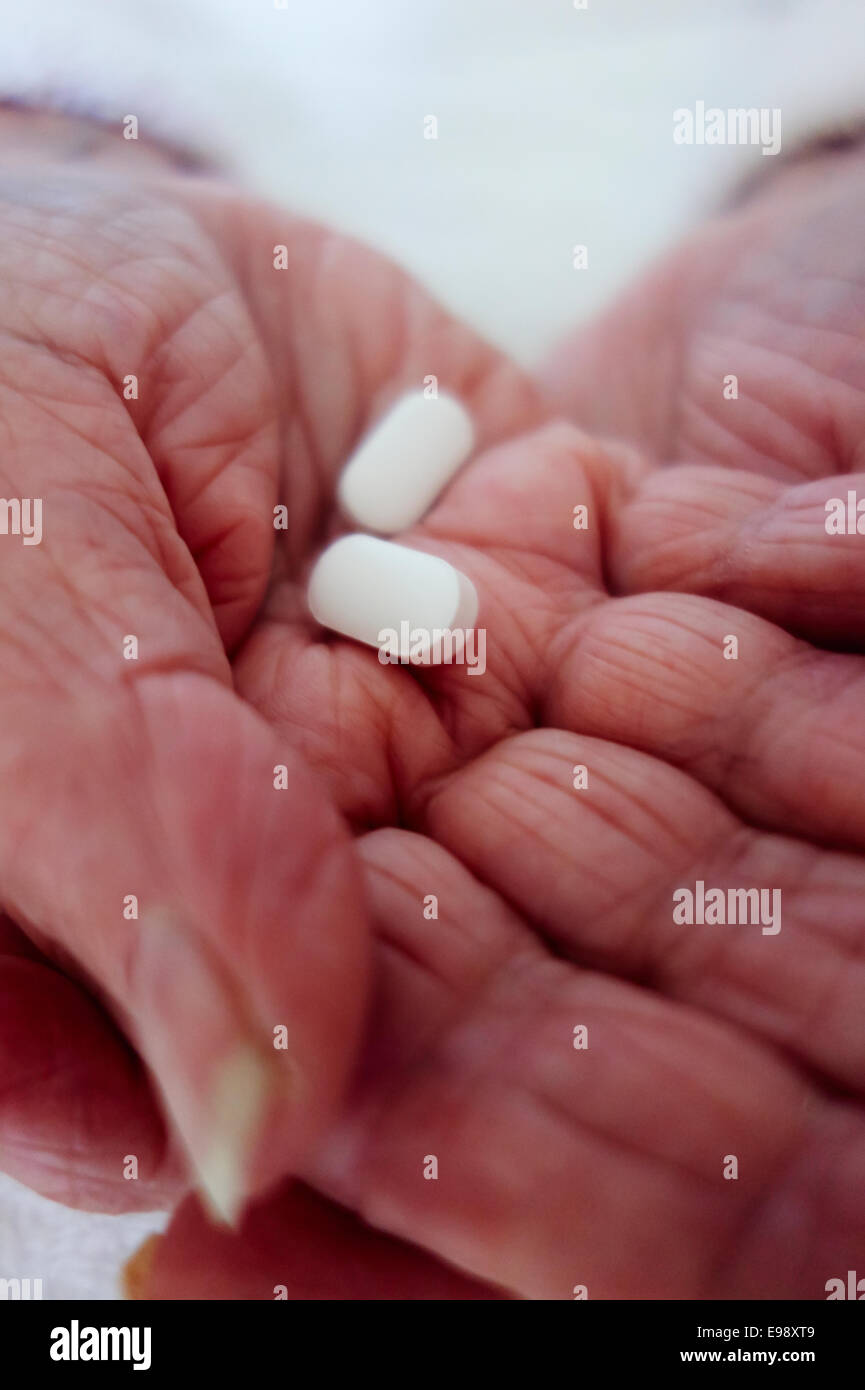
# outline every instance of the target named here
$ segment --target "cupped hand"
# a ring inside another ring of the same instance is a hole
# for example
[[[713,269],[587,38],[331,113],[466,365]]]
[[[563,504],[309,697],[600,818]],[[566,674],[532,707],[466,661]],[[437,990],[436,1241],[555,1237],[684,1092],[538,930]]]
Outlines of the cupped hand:
[[[713,354],[716,428],[682,384],[700,376],[714,321],[711,297],[694,308],[692,375],[660,372],[683,351],[679,317],[667,324],[659,296],[652,341],[632,330],[645,355],[626,358],[638,454],[596,443],[567,424],[548,425],[481,452],[405,542],[443,556],[471,578],[479,591],[487,670],[381,666],[374,653],[313,629],[303,611],[303,576],[280,575],[236,662],[237,689],[314,765],[359,835],[376,931],[375,994],[365,1043],[347,1104],[302,1173],[308,1183],[376,1228],[507,1294],[537,1298],[826,1298],[827,1282],[858,1266],[865,1229],[865,1039],[862,895],[865,890],[863,538],[826,532],[826,502],[858,487],[847,439],[865,383],[860,316],[831,285],[803,289],[766,245],[776,225],[765,209],[746,237],[733,218],[740,276],[764,275],[764,295],[776,305],[801,293],[797,417],[787,421],[791,341],[769,350],[753,300],[737,307],[750,339],[730,332],[732,307],[718,308],[727,350]],[[151,1261],[146,1290],[161,1297],[238,1297],[393,1296],[379,1236],[349,1223],[335,1238],[329,1215],[298,1186],[253,1214],[239,1237],[205,1229],[194,1205],[186,1204]],[[852,249],[837,213],[814,231],[812,190],[798,169],[771,190],[789,242],[829,255],[834,232]],[[568,361],[614,369],[606,327],[561,358],[566,386]],[[704,239],[703,281],[721,282],[733,255],[720,227]],[[708,442],[680,432],[662,470],[671,434],[652,423],[690,402]],[[682,920],[687,890],[695,904],[719,889],[738,921]],[[849,210],[857,205],[858,165],[851,159],[833,193]],[[831,416],[837,426],[803,467],[809,429]],[[425,373],[423,352],[391,378],[394,392]],[[745,422],[764,430],[761,446],[734,448]],[[739,368],[740,399],[724,404],[722,376]],[[624,343],[629,319],[624,307],[611,320]],[[594,414],[612,428],[609,401],[598,400]],[[587,377],[576,373],[572,395],[581,400]],[[427,1297],[442,1296],[431,1272]]]
[[[323,1079],[323,1098],[278,1082],[256,1185],[289,1168],[396,1241],[350,1223],[321,1238],[339,1217],[320,1197],[294,1222],[297,1188],[271,1210],[315,1250],[331,1251],[345,1289],[366,1290],[381,1267],[416,1296],[444,1296],[439,1258],[493,1289],[534,1297],[823,1296],[824,1281],[853,1267],[862,1236],[861,982],[858,658],[823,649],[858,643],[850,587],[860,569],[855,537],[826,537],[821,502],[841,485],[829,478],[802,495],[754,473],[649,472],[639,459],[560,425],[533,430],[539,411],[523,381],[375,257],[204,186],[146,195],[155,226],[168,204],[194,245],[172,287],[194,285],[203,264],[227,274],[202,318],[187,299],[165,333],[132,350],[140,311],[117,314],[117,285],[100,274],[69,321],[92,336],[76,346],[53,328],[50,352],[78,375],[96,362],[101,381],[97,440],[114,461],[129,411],[178,556],[170,587],[207,636],[166,640],[165,596],[136,600],[136,627],[123,604],[129,534],[142,494],[119,517],[124,543],[103,557],[90,530],[84,565],[118,629],[144,632],[160,654],[149,672],[109,680],[110,700],[94,720],[92,688],[74,698],[76,758],[62,782],[95,803],[88,857],[67,803],[28,818],[4,864],[9,911],[30,936],[110,999],[156,1074],[176,1125],[190,1124],[171,1062],[209,1068],[222,1040],[178,1038],[172,1060],[152,1039],[116,937],[131,929],[85,909],[129,891],[130,864],[153,896],[169,884],[209,946],[255,1047],[269,1048],[272,1025],[287,1023],[301,1074]],[[321,543],[338,529],[331,485],[354,441],[393,396],[431,373],[469,402],[486,446],[408,541],[449,558],[477,584],[488,670],[382,667],[375,654],[314,629],[304,610],[305,574]],[[151,1291],[202,1289],[265,1298],[310,1276],[274,1239],[270,1207],[252,1216],[239,1237],[200,1229],[201,1213],[187,1205],[155,1258]],[[122,1191],[111,1166],[126,1143],[128,1056],[113,1035],[81,1054],[61,1029],[50,1062],[78,1068],[79,1148],[92,1192]],[[363,993],[362,928],[347,856],[309,877],[310,828],[338,841],[330,800],[358,832],[376,935],[372,1008],[348,1103],[333,1115]],[[710,887],[781,890],[781,930],[676,923],[673,893],[700,880]],[[148,717],[146,741],[125,733],[119,761],[109,737],[128,684]],[[267,781],[260,803],[247,790],[260,761],[292,766],[291,814]],[[163,997],[170,1028],[203,996],[199,983]],[[134,1099],[137,1123],[158,1151],[159,1125],[142,1083]],[[117,381],[137,368],[150,387],[117,414]],[[48,971],[24,945],[11,976],[44,971],[30,997],[38,1011]],[[812,612],[800,623],[784,609],[794,548],[796,581]],[[50,1129],[70,1186],[69,1104]],[[291,522],[270,559],[272,505],[283,499]],[[143,276],[146,295],[173,262],[163,246]],[[87,586],[62,613],[63,632],[94,600]],[[147,708],[144,690],[181,677],[189,683]],[[143,816],[139,744],[155,762]],[[83,1011],[95,1008],[65,976],[50,973]],[[85,243],[117,227],[104,206]],[[33,306],[25,339],[40,344],[46,330]],[[289,247],[289,271],[273,271],[273,245]],[[232,763],[233,719],[250,731]],[[238,375],[217,368],[227,338]],[[45,858],[61,912],[49,914]],[[25,1050],[40,1032],[21,1014]],[[105,865],[106,817],[118,847]],[[108,1025],[92,1011],[78,1036]],[[224,647],[235,653],[231,693]]]
[[[0,210],[2,490],[9,503],[9,534],[1,534],[0,869],[4,910],[0,964],[0,1152],[5,1170],[54,1198],[89,1208],[159,1207],[175,1199],[187,1165],[216,1215],[231,1220],[248,1196],[295,1168],[332,1111],[357,1046],[369,979],[369,928],[355,855],[329,795],[292,746],[289,731],[268,725],[233,679],[230,658],[302,567],[318,536],[328,481],[418,340],[425,369],[448,372],[493,433],[529,418],[532,391],[492,353],[456,327],[393,269],[359,248],[175,167],[160,152],[77,122],[2,112]],[[274,509],[288,508],[289,531],[274,531]]]

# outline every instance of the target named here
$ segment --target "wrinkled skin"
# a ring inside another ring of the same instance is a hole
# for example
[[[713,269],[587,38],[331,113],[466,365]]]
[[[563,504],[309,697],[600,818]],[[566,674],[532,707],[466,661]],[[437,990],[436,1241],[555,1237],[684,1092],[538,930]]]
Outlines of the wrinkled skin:
[[[236,1235],[214,1229],[189,1198],[149,1265],[147,1296],[319,1297],[571,1297],[578,1284],[593,1298],[825,1297],[824,1282],[861,1263],[865,1200],[863,956],[865,701],[862,538],[825,535],[823,501],[853,487],[865,402],[863,159],[854,151],[793,167],[684,248],[550,365],[546,383],[583,428],[552,419],[529,382],[380,258],[336,236],[159,167],[130,179],[124,151],[51,176],[34,169],[2,185],[3,368],[4,494],[45,497],[46,541],[37,551],[3,539],[2,883],[9,919],[0,986],[0,1149],[6,1169],[62,1201],[111,1209],[171,1201],[184,1189],[178,1146],[163,1133],[162,1106],[183,1127],[175,1071],[200,1078],[230,1027],[267,1050],[274,1023],[289,1023],[298,1086],[276,1079],[252,1186],[294,1170],[312,1187],[284,1189]],[[305,574],[324,540],[339,531],[332,483],[353,444],[396,394],[431,373],[470,404],[482,434],[481,451],[407,540],[450,560],[475,581],[487,634],[487,671],[385,667],[372,652],[315,629],[304,609]],[[154,1020],[135,965],[136,928],[114,906],[130,891],[170,898],[212,969],[212,1013],[184,1022],[182,993]],[[672,892],[700,878],[709,886],[781,888],[782,929],[675,925]],[[134,679],[117,657],[126,632],[142,639]],[[157,1097],[110,1015],[135,1039],[157,1081]],[[293,792],[281,801],[268,776],[275,763],[289,763]],[[141,1156],[138,1184],[119,1179],[122,1154]],[[273,537],[271,507],[286,501],[290,529]],[[123,402],[117,383],[138,372],[140,400]],[[739,374],[740,401],[722,400],[724,373]],[[290,270],[272,268],[276,243],[289,246]],[[588,532],[570,524],[577,503],[589,505]],[[583,430],[624,436],[629,447],[601,444]],[[727,634],[739,636],[739,661],[722,658]],[[423,1180],[425,1155],[438,1156],[438,1182]],[[325,1197],[358,1214],[382,1235],[332,1209]],[[356,835],[359,869],[333,805]],[[588,767],[588,789],[572,788],[574,765]],[[438,920],[423,917],[426,894],[438,896]]]

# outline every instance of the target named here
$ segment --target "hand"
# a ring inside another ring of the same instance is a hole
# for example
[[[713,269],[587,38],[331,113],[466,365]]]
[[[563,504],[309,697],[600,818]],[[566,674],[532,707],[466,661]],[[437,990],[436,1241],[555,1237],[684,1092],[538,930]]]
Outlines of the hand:
[[[319,765],[339,803],[362,825],[400,821],[437,837],[445,849],[405,832],[376,831],[363,842],[382,938],[373,1034],[350,1108],[308,1176],[379,1223],[515,1292],[570,1297],[571,1283],[587,1283],[591,1296],[735,1287],[775,1280],[786,1204],[813,1199],[823,1186],[811,1152],[839,1171],[804,1264],[846,1258],[857,1242],[859,1114],[817,1086],[801,1063],[811,1041],[788,1037],[789,1011],[801,1008],[795,989],[752,1021],[718,995],[717,929],[673,928],[668,912],[682,851],[724,873],[723,845],[765,844],[758,832],[745,833],[705,788],[657,759],[571,733],[567,652],[578,641],[588,680],[621,641],[601,641],[599,662],[586,635],[624,606],[603,602],[598,532],[580,536],[570,529],[571,507],[583,497],[611,527],[624,497],[640,505],[639,469],[574,435],[558,430],[473,465],[418,534],[464,567],[479,585],[491,645],[481,711],[466,671],[392,671],[349,644],[311,640],[292,571],[277,572],[262,615],[239,653],[235,682]],[[466,341],[448,327],[440,375],[507,435],[532,422],[532,409],[519,382],[487,358],[447,371],[452,342],[459,358]],[[327,408],[312,406],[306,431],[330,478],[359,429],[326,450]],[[651,977],[654,959],[669,963],[662,927],[673,941],[691,940],[691,981]],[[404,378],[385,362],[376,388],[415,381],[443,328],[435,318]],[[758,940],[781,966],[802,956],[785,945],[797,919],[784,898],[784,930]],[[739,955],[756,949],[745,927],[725,945],[733,1003]],[[738,1154],[744,1171],[737,1182],[722,1182],[714,1165],[719,1147]],[[822,921],[809,932],[807,918],[799,930],[828,968],[834,960]],[[313,521],[287,549],[290,567],[312,546]],[[569,789],[574,761],[592,765],[586,794]],[[442,1166],[437,1184],[423,1181],[423,1158],[434,1152]],[[596,967],[634,975],[658,993],[616,982]],[[357,746],[348,753],[338,733],[351,709]],[[422,898],[431,891],[439,897],[439,920],[422,919]],[[370,775],[365,786],[341,760],[358,755]],[[591,729],[592,703],[583,690],[578,727]],[[588,1027],[589,1048],[572,1049],[573,1027]],[[420,952],[420,969],[400,959],[405,946]],[[666,835],[654,824],[652,805],[671,821]],[[527,498],[526,458],[538,469]],[[521,797],[523,787],[539,795],[534,811]],[[384,796],[375,786],[386,765],[389,771]],[[781,1280],[792,1276],[785,1243]],[[655,796],[642,812],[631,796]],[[472,401],[472,373],[485,385]],[[646,699],[639,680],[629,703]],[[574,971],[569,956],[595,969]],[[560,727],[526,732],[536,721]],[[676,1086],[656,1094],[671,1072]],[[847,1046],[844,1073],[855,1067]]]
[[[832,315],[854,312],[842,295],[783,278],[785,263],[763,250],[776,225],[767,212],[738,235],[735,269],[747,284],[762,269],[767,304],[802,295],[813,314],[798,338],[797,417],[789,422],[790,353],[764,356],[755,296],[739,305],[741,332],[730,337],[730,306],[695,298],[691,332],[665,339],[661,289],[644,340],[633,296],[612,320],[625,344],[630,311],[635,355],[626,375],[632,438],[646,437],[654,455],[696,453],[703,465],[658,470],[561,425],[519,437],[477,457],[408,540],[447,558],[476,582],[487,639],[487,671],[380,667],[374,654],[312,630],[289,578],[276,590],[236,664],[237,688],[314,763],[359,831],[377,932],[376,991],[366,1045],[348,1104],[304,1177],[373,1225],[503,1291],[531,1298],[569,1298],[583,1285],[591,1298],[825,1298],[827,1281],[857,1266],[865,1223],[865,1157],[862,914],[865,839],[861,537],[826,534],[824,501],[865,483],[865,477],[838,476],[864,383],[860,323],[847,317],[841,338]],[[141,1290],[154,1297],[239,1297],[394,1296],[378,1234],[339,1218],[296,1187],[251,1214],[239,1237],[207,1228],[195,1203],[186,1203],[151,1256]],[[780,183],[768,192],[787,212],[782,235],[824,264],[862,185],[856,160],[833,187],[840,206],[814,227],[812,188],[793,170],[799,201]],[[675,921],[676,891],[717,888],[780,891],[777,917],[720,926]],[[702,283],[723,283],[732,261],[724,225],[705,234]],[[726,350],[712,352],[716,429],[709,435],[709,374],[699,364],[719,318]],[[725,416],[718,377],[739,371],[742,415]],[[438,1265],[407,1280],[408,1296],[442,1297]],[[576,360],[601,364],[613,330],[602,328]],[[806,434],[832,410],[836,431],[823,431],[805,470]],[[667,423],[681,391],[691,432]],[[572,509],[587,504],[589,531],[572,529]],[[738,637],[738,660],[724,659],[729,634]],[[574,789],[574,767],[587,767],[587,788]],[[748,449],[748,423],[765,431]],[[744,433],[740,459],[726,441]],[[423,915],[433,893],[439,916]]]
[[[778,161],[762,183],[649,269],[604,315],[558,348],[545,367],[545,381],[563,412],[586,429],[632,441],[656,463],[699,462],[757,473],[790,482],[823,477],[860,466],[865,417],[865,337],[862,330],[862,301],[865,272],[861,233],[865,211],[865,143],[861,142]],[[730,399],[724,380],[731,374],[737,378],[738,399]]]
[[[3,286],[0,403],[4,497],[42,502],[42,544],[0,535],[2,682],[0,733],[0,879],[7,916],[0,932],[0,1149],[5,1170],[59,1201],[110,1210],[168,1205],[183,1184],[184,1165],[161,1120],[164,1109],[193,1161],[193,1177],[222,1217],[296,1165],[333,1108],[355,1049],[366,998],[368,927],[353,850],[329,799],[282,732],[269,727],[233,687],[229,653],[241,648],[254,622],[261,643],[319,536],[330,479],[399,371],[447,371],[480,416],[509,429],[529,419],[531,392],[497,357],[452,324],[392,268],[351,244],[174,168],[159,153],[82,122],[0,113],[0,282]],[[287,502],[291,528],[275,542],[273,508]],[[134,1041],[162,1096],[157,1107],[146,1074],[123,1035]],[[290,270],[274,269],[274,246],[288,244]],[[289,791],[275,790],[275,768],[288,767]],[[298,677],[286,663],[280,677],[289,691]],[[273,1046],[283,1026],[289,1047]]]

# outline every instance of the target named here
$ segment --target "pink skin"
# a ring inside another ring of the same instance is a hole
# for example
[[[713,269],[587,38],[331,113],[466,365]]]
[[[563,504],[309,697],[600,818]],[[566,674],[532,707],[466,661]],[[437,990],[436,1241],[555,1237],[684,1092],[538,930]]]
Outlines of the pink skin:
[[[345,1294],[388,1297],[393,1268],[416,1297],[477,1297],[477,1284],[443,1286],[442,1260],[488,1287],[531,1298],[609,1297],[825,1297],[824,1282],[861,1263],[865,1217],[862,916],[865,838],[861,541],[821,532],[823,500],[846,492],[858,442],[865,375],[850,222],[862,227],[861,156],[850,154],[778,175],[761,196],[706,231],[551,366],[548,381],[586,427],[623,433],[641,452],[601,445],[569,424],[547,422],[532,386],[378,257],[333,235],[158,168],[129,185],[107,157],[74,172],[74,213],[40,210],[31,191],[3,210],[2,276],[20,286],[6,334],[20,359],[4,417],[18,444],[4,494],[43,495],[54,525],[37,560],[4,542],[3,879],[7,912],[56,962],[49,966],[11,925],[0,987],[3,1163],[43,1191],[86,1207],[149,1206],[180,1189],[178,1162],[136,1060],[85,984],[125,1022],[168,1091],[172,1063],[206,1074],[213,1047],[181,1007],[161,1053],[119,939],[114,902],[170,887],[248,1028],[286,1021],[307,1086],[275,1102],[255,1173],[256,1189],[289,1170],[387,1235],[390,1244],[290,1189],[233,1235],[204,1236],[201,1208],[185,1202],[149,1268],[150,1296],[315,1295],[267,1234],[275,1222],[321,1265],[322,1288],[349,1264]],[[431,372],[472,407],[483,448],[426,519],[405,538],[453,561],[478,586],[488,672],[383,668],[373,653],[316,630],[303,609],[305,575],[323,540],[338,531],[332,484],[350,448],[393,396]],[[672,891],[701,878],[708,884],[782,889],[783,930],[675,926]],[[364,919],[333,805],[354,828],[373,930],[373,997],[359,1053],[354,1022],[365,994]],[[259,765],[290,760],[303,792],[286,804],[252,789]],[[136,680],[118,669],[116,633],[142,637]],[[325,873],[304,872],[317,841],[341,844]],[[285,500],[291,523],[274,550],[269,508]],[[145,1154],[139,1184],[121,1182],[119,1155]],[[119,400],[117,382],[139,371],[139,402]],[[720,379],[737,371],[741,401],[722,402]],[[123,276],[105,275],[105,256],[120,243]],[[722,660],[725,634],[739,635],[740,660]],[[589,505],[589,532],[570,526],[578,502]],[[289,246],[289,271],[271,268],[277,243]],[[589,790],[571,787],[578,763],[589,767]],[[738,1156],[738,1181],[722,1178],[727,1154]],[[429,1154],[438,1156],[438,1182],[422,1178]],[[438,920],[422,916],[428,893],[438,895]],[[846,289],[823,283],[831,263]]]

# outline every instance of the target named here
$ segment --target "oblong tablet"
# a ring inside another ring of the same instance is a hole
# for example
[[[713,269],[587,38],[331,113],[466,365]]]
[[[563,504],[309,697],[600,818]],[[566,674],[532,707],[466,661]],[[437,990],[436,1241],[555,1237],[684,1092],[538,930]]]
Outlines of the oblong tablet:
[[[357,524],[382,533],[392,533],[407,528],[422,517],[474,447],[474,430],[470,414],[456,398],[446,393],[428,399],[420,389],[403,396],[359,446],[346,465],[338,486],[339,502]]]
[[[325,550],[314,567],[308,585],[308,604],[313,615],[321,625],[377,648],[382,644],[382,632],[433,631],[472,627],[477,615],[478,597],[471,581],[443,559],[368,535],[354,534],[338,539]]]

